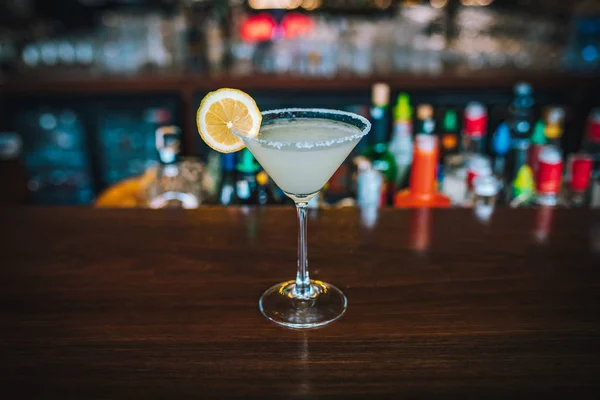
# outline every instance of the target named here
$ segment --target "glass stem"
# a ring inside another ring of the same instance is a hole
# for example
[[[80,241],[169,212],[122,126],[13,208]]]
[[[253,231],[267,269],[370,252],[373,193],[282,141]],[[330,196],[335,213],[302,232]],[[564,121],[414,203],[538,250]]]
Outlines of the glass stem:
[[[307,223],[306,218],[308,206],[308,202],[296,202],[296,207],[298,219],[298,267],[294,292],[295,296],[299,298],[303,298],[307,299],[313,296],[313,290],[310,281],[308,269],[307,252]]]

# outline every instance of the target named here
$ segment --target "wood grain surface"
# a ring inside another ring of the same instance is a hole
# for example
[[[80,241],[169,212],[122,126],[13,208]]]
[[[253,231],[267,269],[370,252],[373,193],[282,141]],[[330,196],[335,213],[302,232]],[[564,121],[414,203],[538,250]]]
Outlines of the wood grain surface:
[[[348,295],[348,311],[339,321],[318,330],[294,331],[271,324],[258,312],[257,300],[264,289],[294,276],[296,249],[295,212],[290,208],[214,208],[191,211],[105,210],[78,208],[45,208],[1,209],[2,237],[0,248],[0,386],[4,399],[87,398],[133,399],[224,398],[404,398],[427,397],[510,398],[521,395],[530,398],[597,398],[600,394],[600,213],[584,210],[497,210],[489,223],[479,221],[471,210],[381,210],[374,223],[355,209],[323,211],[309,215],[309,257],[312,276],[337,285]]]

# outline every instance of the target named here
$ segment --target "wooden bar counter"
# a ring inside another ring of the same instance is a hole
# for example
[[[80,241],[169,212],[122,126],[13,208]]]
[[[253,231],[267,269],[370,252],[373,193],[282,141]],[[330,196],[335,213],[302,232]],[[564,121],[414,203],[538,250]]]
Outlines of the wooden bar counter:
[[[325,210],[309,216],[309,257],[312,277],[338,285],[348,297],[348,310],[341,319],[321,329],[302,331],[284,329],[269,322],[258,312],[257,299],[272,284],[295,277],[296,220],[293,208],[207,208],[195,211],[105,210],[78,208],[41,208],[1,209],[2,237],[0,248],[0,384],[3,399],[56,399],[305,398],[327,399],[444,397],[493,398],[600,398],[600,212],[587,210],[498,209],[487,224],[477,219],[471,210],[381,210],[376,221],[365,219],[357,209]]]

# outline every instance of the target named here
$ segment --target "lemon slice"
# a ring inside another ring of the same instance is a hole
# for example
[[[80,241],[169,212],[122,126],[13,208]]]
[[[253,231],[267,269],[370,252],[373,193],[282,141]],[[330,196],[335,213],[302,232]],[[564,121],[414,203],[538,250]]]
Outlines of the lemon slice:
[[[244,143],[240,138],[233,134],[233,130],[239,134],[250,137],[255,137],[259,134],[262,116],[253,98],[244,92],[236,89],[223,88],[216,91],[208,93],[201,102],[197,112],[197,127],[200,135],[207,145],[218,152],[227,153],[239,151],[245,147]]]

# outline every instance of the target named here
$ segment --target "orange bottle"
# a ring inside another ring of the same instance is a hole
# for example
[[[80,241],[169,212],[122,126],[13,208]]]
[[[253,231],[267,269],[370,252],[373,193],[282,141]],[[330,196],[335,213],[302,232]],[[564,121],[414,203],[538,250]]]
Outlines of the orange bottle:
[[[436,170],[438,163],[438,155],[439,147],[437,137],[430,135],[418,134],[415,138],[412,170],[410,178],[410,188],[396,193],[394,201],[394,206],[398,208],[430,207],[439,208],[446,208],[451,206],[450,199],[444,195],[436,191]]]

